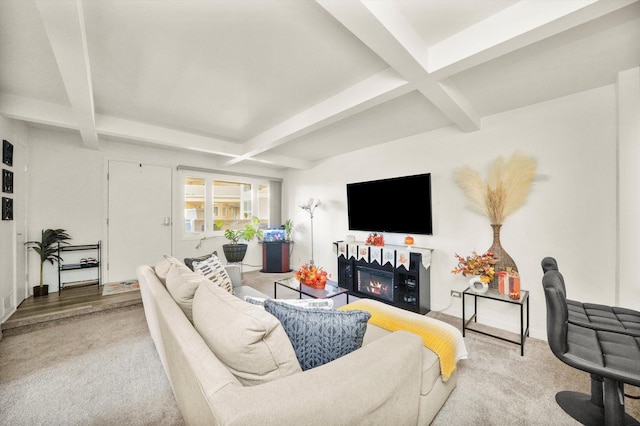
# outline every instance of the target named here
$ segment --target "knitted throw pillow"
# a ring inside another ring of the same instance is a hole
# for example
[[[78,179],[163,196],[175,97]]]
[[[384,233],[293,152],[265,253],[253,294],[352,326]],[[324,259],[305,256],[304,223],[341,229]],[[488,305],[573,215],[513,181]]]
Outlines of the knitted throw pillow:
[[[232,294],[233,294],[233,286],[230,278],[224,267],[220,262],[218,257],[214,254],[204,260],[199,262],[193,262],[194,271],[200,271],[203,275],[214,283]]]
[[[274,300],[264,300],[264,309],[279,319],[293,346],[297,358],[303,371],[328,363],[361,347],[369,318],[371,313],[359,310],[341,311],[324,309],[302,308]]]

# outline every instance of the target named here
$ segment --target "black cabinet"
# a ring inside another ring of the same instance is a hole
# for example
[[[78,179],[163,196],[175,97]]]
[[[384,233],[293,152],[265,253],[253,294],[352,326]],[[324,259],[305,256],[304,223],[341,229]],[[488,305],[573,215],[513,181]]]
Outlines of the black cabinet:
[[[394,293],[396,306],[409,310],[423,314],[430,311],[430,283],[428,271],[422,264],[422,255],[418,253],[410,253],[410,259],[409,270],[402,265],[395,269],[394,282]]]
[[[290,264],[290,250],[292,242],[284,241],[274,241],[272,242],[263,242],[263,268],[260,272],[274,273],[287,272],[291,271]]]
[[[349,248],[345,250],[338,250],[338,269],[337,278],[339,286],[348,289],[350,294],[362,298],[371,298],[407,310],[424,314],[430,311],[430,262],[423,263],[423,254],[418,252],[409,252],[409,262],[398,262],[398,252],[392,248],[387,251],[387,255],[393,256],[393,260],[384,262],[376,260],[382,257],[368,255],[363,257],[359,254],[358,258],[349,255]],[[379,247],[372,247],[371,250],[379,250]],[[353,252],[360,252],[360,248]],[[400,252],[406,253],[406,249]],[[430,260],[430,249],[428,255]]]
[[[60,259],[58,266],[58,288],[60,293],[64,287],[69,286],[92,285],[96,284],[101,286],[101,240],[97,244],[75,245],[64,245],[58,244],[58,255]],[[74,271],[86,270],[92,271],[95,278],[72,281],[63,281],[63,276],[72,276],[63,272]],[[69,256],[67,256],[74,252],[79,252]],[[70,256],[73,260],[68,259]]]

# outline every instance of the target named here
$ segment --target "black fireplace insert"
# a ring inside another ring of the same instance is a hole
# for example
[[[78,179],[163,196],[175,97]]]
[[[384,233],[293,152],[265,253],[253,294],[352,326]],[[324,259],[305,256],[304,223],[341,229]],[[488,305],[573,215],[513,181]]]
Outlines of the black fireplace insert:
[[[371,268],[363,266],[356,266],[356,288],[357,292],[367,295],[373,298],[381,299],[390,302],[394,302],[394,272]]]

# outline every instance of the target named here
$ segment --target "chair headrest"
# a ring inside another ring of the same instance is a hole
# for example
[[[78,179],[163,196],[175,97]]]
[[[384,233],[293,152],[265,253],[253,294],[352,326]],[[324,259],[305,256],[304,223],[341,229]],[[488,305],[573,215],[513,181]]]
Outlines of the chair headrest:
[[[542,260],[541,265],[544,273],[545,273],[550,270],[553,270],[558,271],[558,267],[557,262],[553,257],[546,257]]]
[[[566,289],[563,276],[559,271],[558,266],[556,260],[552,257],[546,257],[541,261],[541,265],[544,272],[542,283],[545,290],[552,288],[558,291],[562,298],[566,300]]]

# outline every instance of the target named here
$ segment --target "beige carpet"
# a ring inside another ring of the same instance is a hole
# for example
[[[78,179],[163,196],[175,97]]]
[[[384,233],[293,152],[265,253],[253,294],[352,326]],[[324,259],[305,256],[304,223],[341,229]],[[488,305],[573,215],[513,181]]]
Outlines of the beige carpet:
[[[52,425],[182,425],[183,421],[148,331],[141,304],[128,307],[86,315],[63,324],[18,335],[5,337],[0,342],[0,424],[17,426]]]
[[[0,342],[0,424],[15,425],[115,425],[183,425],[182,419],[147,328],[142,307],[138,305],[82,317],[62,325],[4,338]],[[465,338],[470,357],[458,364],[458,385],[434,421],[433,425],[577,425],[555,403],[554,394],[561,390],[589,391],[588,375],[568,367],[555,358],[544,341],[529,339],[525,347],[525,357],[520,357],[518,346],[469,332]],[[273,293],[273,278],[287,274],[244,273],[245,282],[268,294]],[[640,419],[640,400],[627,400],[627,412]],[[430,313],[430,315],[460,326],[458,318]],[[345,296],[338,296],[335,303],[342,304]],[[627,392],[640,393],[637,388],[626,388]],[[290,297],[283,293],[279,288],[278,297]]]

